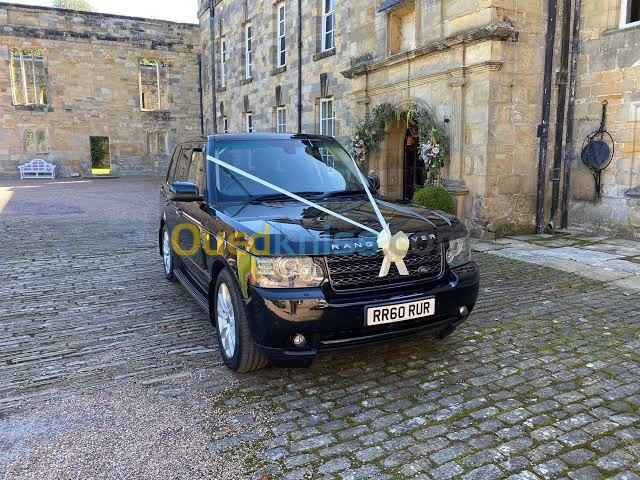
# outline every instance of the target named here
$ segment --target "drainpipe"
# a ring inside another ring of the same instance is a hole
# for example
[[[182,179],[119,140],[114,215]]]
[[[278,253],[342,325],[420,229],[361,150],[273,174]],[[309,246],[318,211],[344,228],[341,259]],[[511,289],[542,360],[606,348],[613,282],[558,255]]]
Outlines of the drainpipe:
[[[204,135],[204,115],[203,96],[202,73],[202,55],[197,53],[198,65],[198,78],[199,94],[200,116],[200,129],[201,135]]]
[[[544,206],[545,196],[546,166],[548,147],[549,125],[553,68],[553,63],[556,23],[557,23],[557,0],[548,0],[548,13],[545,54],[545,62],[543,86],[542,122],[538,129],[538,136],[540,139],[540,144],[538,168],[536,215],[536,233],[540,234],[544,233]]]
[[[555,227],[559,204],[561,171],[562,166],[564,126],[566,109],[568,76],[569,56],[571,25],[571,14],[572,0],[564,0],[560,69],[557,75],[556,83],[558,87],[555,140],[554,153],[554,160],[551,174],[552,186],[552,199],[550,219],[548,226],[548,230],[552,232]]]
[[[302,133],[302,64],[302,46],[303,48],[302,39],[302,0],[298,0],[298,100],[297,111],[298,119],[297,132],[298,134]]]
[[[215,4],[216,0],[210,0],[210,29],[211,63],[211,81],[212,103],[211,107],[212,117],[212,122],[213,134],[218,133],[217,124],[217,104],[216,81],[216,60],[215,37]]]
[[[567,120],[566,143],[564,163],[564,172],[562,198],[562,207],[561,226],[563,229],[568,227],[568,201],[570,186],[571,167],[573,162],[577,157],[574,139],[574,123],[578,61],[580,46],[580,30],[581,8],[581,0],[575,0],[574,9],[574,17],[572,38],[571,69],[570,75],[569,100],[567,110]]]

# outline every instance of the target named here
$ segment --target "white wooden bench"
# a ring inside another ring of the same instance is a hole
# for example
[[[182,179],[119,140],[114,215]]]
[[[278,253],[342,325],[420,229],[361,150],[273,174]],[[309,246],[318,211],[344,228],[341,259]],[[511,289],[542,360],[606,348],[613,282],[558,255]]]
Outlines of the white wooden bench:
[[[33,159],[27,163],[19,166],[20,176],[21,179],[30,178],[46,178],[55,179],[56,171],[56,166],[47,162],[42,159]]]

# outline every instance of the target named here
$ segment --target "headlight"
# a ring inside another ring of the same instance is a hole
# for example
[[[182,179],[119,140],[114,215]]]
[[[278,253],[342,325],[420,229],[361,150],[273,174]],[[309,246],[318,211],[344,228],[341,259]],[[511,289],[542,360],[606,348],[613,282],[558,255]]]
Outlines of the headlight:
[[[266,288],[294,288],[317,287],[321,285],[325,278],[324,270],[320,264],[310,257],[263,257],[257,256],[252,258],[251,271],[251,283],[256,286]]]
[[[446,260],[450,267],[457,267],[465,264],[471,262],[471,253],[469,236],[465,236],[457,239],[453,239],[449,241],[449,247],[447,251]]]

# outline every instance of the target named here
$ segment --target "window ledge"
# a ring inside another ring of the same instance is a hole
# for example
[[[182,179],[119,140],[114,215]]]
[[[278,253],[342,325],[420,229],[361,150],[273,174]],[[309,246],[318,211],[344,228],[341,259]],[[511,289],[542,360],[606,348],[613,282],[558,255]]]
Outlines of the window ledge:
[[[626,192],[625,191],[625,196],[629,197],[630,198],[636,198],[640,199],[640,186],[637,186],[630,189]]]
[[[49,105],[35,104],[14,104],[14,109],[21,111],[27,111],[48,112],[53,112],[54,108]]]
[[[634,31],[640,29],[640,22],[636,22],[628,24],[622,25],[607,29],[602,32],[602,36],[608,36],[616,34],[622,34],[628,32]]]
[[[332,48],[318,53],[313,56],[313,60],[316,61],[332,56],[336,54],[336,50],[335,47]]]
[[[166,110],[141,110],[142,114],[146,117],[150,117],[159,120],[167,121],[170,120],[170,115],[171,115],[170,111]]]
[[[226,92],[226,86],[224,87],[218,87],[216,90],[217,93],[222,93]]]
[[[254,78],[246,78],[240,81],[240,85],[246,85],[252,83],[253,79]]]
[[[284,65],[273,69],[270,73],[270,76],[274,76],[279,74],[285,72],[287,69],[286,65]]]

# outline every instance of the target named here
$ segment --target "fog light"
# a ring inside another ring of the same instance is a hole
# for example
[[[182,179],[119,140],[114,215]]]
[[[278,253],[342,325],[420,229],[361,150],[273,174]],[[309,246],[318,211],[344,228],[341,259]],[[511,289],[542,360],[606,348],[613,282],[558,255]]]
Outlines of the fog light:
[[[465,306],[461,307],[460,307],[459,311],[459,315],[460,317],[464,317],[468,316],[468,308]]]
[[[297,348],[301,348],[305,346],[307,342],[305,336],[301,334],[295,334],[292,339],[293,345]]]

